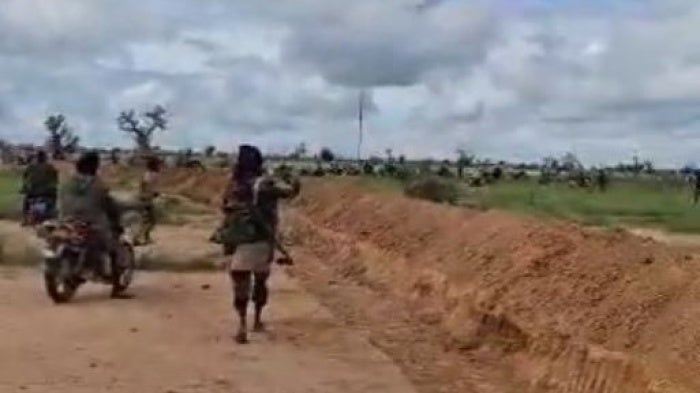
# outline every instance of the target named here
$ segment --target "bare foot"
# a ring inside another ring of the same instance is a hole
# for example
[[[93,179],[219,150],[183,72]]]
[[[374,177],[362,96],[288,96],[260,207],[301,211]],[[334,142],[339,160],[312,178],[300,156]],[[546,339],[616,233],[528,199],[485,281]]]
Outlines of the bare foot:
[[[255,332],[265,332],[266,330],[265,324],[261,321],[257,321],[254,323],[253,330]]]
[[[245,331],[241,331],[237,333],[235,337],[235,341],[239,344],[245,344],[249,343],[246,332]]]

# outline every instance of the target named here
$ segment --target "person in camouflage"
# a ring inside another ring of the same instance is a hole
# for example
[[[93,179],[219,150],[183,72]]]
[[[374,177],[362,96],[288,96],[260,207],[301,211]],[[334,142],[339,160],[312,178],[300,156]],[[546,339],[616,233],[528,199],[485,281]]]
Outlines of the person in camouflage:
[[[692,181],[693,203],[695,205],[697,205],[700,200],[700,170],[696,169],[693,173]]]
[[[153,156],[146,159],[146,171],[143,176],[140,183],[138,197],[140,205],[142,218],[138,233],[134,240],[136,245],[143,245],[152,243],[151,234],[156,224],[156,212],[154,202],[159,195],[156,184],[158,175],[160,171],[160,162],[157,157]]]
[[[97,174],[100,163],[99,155],[95,152],[87,152],[79,158],[75,166],[77,171],[61,185],[59,192],[59,219],[63,221],[78,221],[90,225],[92,233],[90,247],[92,253],[108,253],[111,259],[116,258],[118,236],[123,230],[120,224],[121,209]]]
[[[232,280],[234,296],[234,306],[239,318],[239,324],[236,341],[242,344],[247,342],[247,309],[251,293],[255,308],[254,331],[264,330],[261,314],[268,300],[268,292],[267,283],[277,241],[278,213],[278,201],[283,198],[291,198],[299,194],[300,187],[299,182],[293,180],[291,184],[263,174],[263,157],[255,146],[243,145],[239,147],[239,156],[223,199],[226,216],[221,234],[226,254],[230,255],[229,271]]]
[[[26,168],[23,174],[23,182],[21,192],[24,196],[22,209],[23,215],[23,225],[28,223],[29,202],[33,198],[45,198],[48,203],[47,207],[50,213],[55,211],[56,205],[58,182],[59,177],[58,172],[48,161],[47,154],[43,151],[38,151],[33,162]]]
[[[596,183],[598,187],[598,189],[602,192],[606,192],[608,187],[609,181],[609,179],[607,173],[604,168],[601,168],[597,170],[596,175]]]

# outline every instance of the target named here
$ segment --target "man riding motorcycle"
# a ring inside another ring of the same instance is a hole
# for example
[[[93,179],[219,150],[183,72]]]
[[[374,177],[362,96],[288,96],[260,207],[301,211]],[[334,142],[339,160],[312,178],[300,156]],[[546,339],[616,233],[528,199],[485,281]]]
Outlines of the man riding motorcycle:
[[[118,238],[123,231],[120,222],[121,213],[118,204],[110,194],[108,189],[97,175],[100,164],[99,155],[95,152],[87,152],[80,157],[75,166],[76,172],[62,184],[59,194],[59,216],[61,221],[75,221],[88,224],[91,232],[90,243],[91,253],[106,253],[113,260],[117,258],[118,246]],[[101,269],[101,266],[92,266],[97,270]],[[89,258],[93,260],[99,260],[99,258]]]
[[[56,206],[58,182],[58,172],[48,161],[47,154],[43,151],[38,151],[33,162],[26,168],[23,174],[23,183],[21,191],[24,195],[23,205],[22,209],[23,215],[23,225],[29,224],[29,219],[30,201],[35,198],[43,198],[46,202],[49,216],[52,216]]]

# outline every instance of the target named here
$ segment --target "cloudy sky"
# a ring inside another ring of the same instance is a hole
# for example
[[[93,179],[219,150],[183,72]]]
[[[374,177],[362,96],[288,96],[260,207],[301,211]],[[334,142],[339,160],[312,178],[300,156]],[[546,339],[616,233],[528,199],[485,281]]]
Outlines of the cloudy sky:
[[[689,0],[350,0],[177,0],[0,0],[0,138],[16,141],[39,141],[44,135],[42,120],[50,113],[63,112],[87,145],[123,145],[128,142],[115,126],[119,110],[162,104],[171,111],[171,129],[158,135],[156,144],[171,147],[215,145],[227,151],[242,142],[256,143],[270,151],[285,151],[304,141],[312,149],[327,146],[349,155],[356,150],[358,91],[367,90],[365,154],[380,153],[389,148],[412,157],[453,156],[455,148],[463,147],[481,156],[530,161],[572,150],[588,164],[613,163],[637,153],[665,166],[700,160],[700,2]]]

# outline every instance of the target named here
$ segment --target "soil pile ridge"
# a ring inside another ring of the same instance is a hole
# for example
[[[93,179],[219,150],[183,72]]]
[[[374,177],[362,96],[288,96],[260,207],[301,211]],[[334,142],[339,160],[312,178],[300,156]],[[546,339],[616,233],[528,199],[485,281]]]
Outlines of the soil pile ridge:
[[[294,224],[290,239],[332,265],[339,278],[361,282],[384,296],[395,298],[399,307],[410,306],[417,315],[449,333],[448,347],[457,350],[500,350],[532,384],[532,391],[573,392],[700,392],[700,297],[696,260],[682,252],[623,231],[604,231],[561,222],[543,222],[496,211],[476,212],[389,195],[369,193],[350,181],[323,181],[307,180],[302,197],[297,201],[290,217]],[[184,171],[168,174],[165,181],[172,189],[199,202],[216,204],[226,180],[224,173],[193,173]]]
[[[700,336],[696,333],[700,321],[697,264],[692,257],[647,239],[640,238],[623,231],[603,231],[560,222],[541,222],[501,212],[472,212],[389,195],[369,194],[350,183],[309,182],[297,208],[315,225],[343,235],[346,251],[337,240],[332,242],[339,265],[346,277],[363,280],[398,298],[407,299],[417,312],[430,318],[450,333],[455,348],[472,349],[483,347],[500,349],[520,359],[523,371],[541,386],[549,386],[556,391],[700,391]],[[583,385],[592,384],[590,389],[572,387],[571,375]],[[299,238],[312,238],[313,234],[306,233]],[[323,249],[318,243],[308,248]]]

